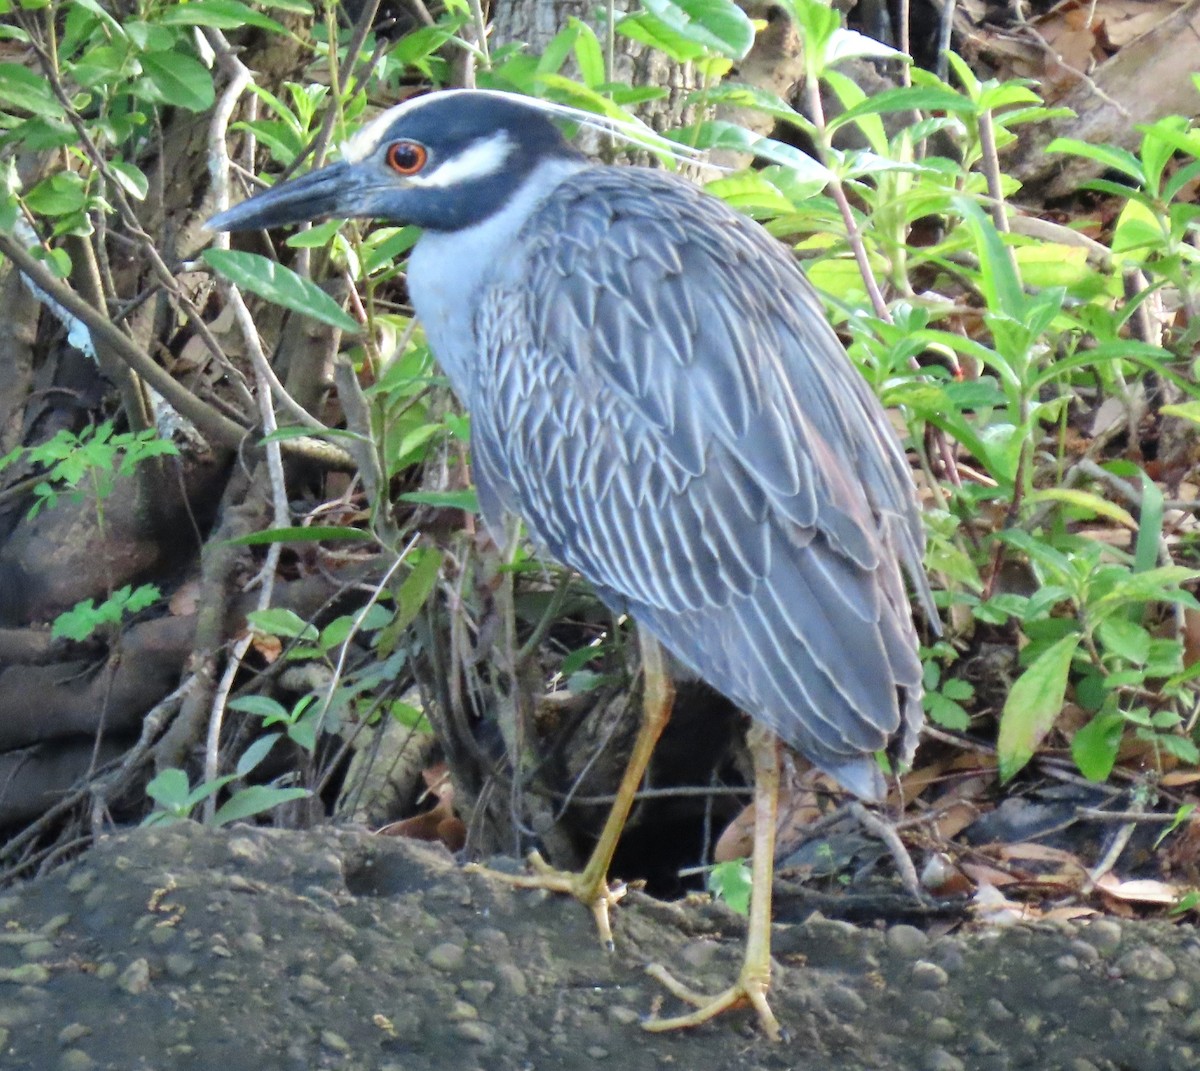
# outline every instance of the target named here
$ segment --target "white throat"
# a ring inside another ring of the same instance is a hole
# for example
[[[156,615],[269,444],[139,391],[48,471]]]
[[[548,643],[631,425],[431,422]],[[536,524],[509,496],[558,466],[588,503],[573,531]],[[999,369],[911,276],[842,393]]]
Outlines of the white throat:
[[[590,164],[576,159],[552,158],[538,165],[502,209],[472,227],[450,232],[427,231],[420,237],[409,259],[408,291],[433,353],[462,401],[470,405],[471,368],[477,359],[473,322],[484,290],[506,278],[518,277],[521,270],[514,248],[518,234],[528,218],[563,180]]]

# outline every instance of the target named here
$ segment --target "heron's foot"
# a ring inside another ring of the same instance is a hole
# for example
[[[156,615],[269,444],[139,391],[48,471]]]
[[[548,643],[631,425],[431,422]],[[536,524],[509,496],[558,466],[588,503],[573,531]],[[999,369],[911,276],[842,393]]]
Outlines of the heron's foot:
[[[646,968],[646,973],[653,977],[681,1000],[696,1006],[696,1011],[674,1017],[646,1019],[642,1024],[646,1030],[660,1032],[691,1027],[706,1022],[724,1012],[750,1004],[756,1012],[763,1032],[773,1041],[784,1041],[786,1035],[767,1002],[766,995],[769,985],[768,972],[749,965],[744,966],[737,981],[725,990],[715,995],[699,993],[678,981],[661,964],[652,964]]]
[[[571,895],[585,905],[592,912],[602,944],[610,951],[614,948],[610,920],[610,907],[619,902],[627,890],[627,886],[620,881],[610,885],[604,872],[593,874],[590,867],[581,872],[564,871],[551,866],[535,850],[526,860],[534,873],[524,874],[512,874],[494,870],[473,863],[466,866],[468,872],[486,874],[490,877],[519,888],[540,889]]]

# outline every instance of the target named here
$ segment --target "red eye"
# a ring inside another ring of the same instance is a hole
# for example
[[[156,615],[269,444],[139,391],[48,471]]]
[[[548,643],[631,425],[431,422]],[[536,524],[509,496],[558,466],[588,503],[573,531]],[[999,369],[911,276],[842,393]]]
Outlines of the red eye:
[[[405,176],[414,175],[423,169],[427,161],[427,149],[422,145],[413,141],[400,141],[390,145],[387,150],[386,159],[389,166],[397,173]]]

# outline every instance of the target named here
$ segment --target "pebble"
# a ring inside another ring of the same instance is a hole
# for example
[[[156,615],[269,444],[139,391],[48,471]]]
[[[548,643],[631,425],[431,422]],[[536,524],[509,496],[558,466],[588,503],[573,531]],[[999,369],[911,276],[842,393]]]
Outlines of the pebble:
[[[1200,1011],[1192,1013],[1179,1027],[1178,1032],[1184,1037],[1194,1040],[1200,1040]]]
[[[329,1029],[325,1029],[320,1032],[320,1040],[322,1045],[328,1049],[342,1053],[348,1053],[352,1050],[350,1044],[339,1034]]]
[[[21,952],[22,958],[28,961],[48,958],[53,955],[54,949],[53,943],[39,937],[22,945]]]
[[[924,1071],[965,1071],[965,1066],[961,1060],[943,1049],[935,1048],[928,1053],[923,1064]]]
[[[528,994],[528,986],[524,972],[513,963],[501,963],[495,968],[500,984],[511,996],[524,997]]]
[[[1176,1008],[1185,1008],[1190,1006],[1193,1001],[1192,988],[1188,982],[1178,978],[1168,986],[1165,992],[1166,999]]]
[[[824,996],[825,1002],[829,1009],[839,1018],[847,1018],[862,1015],[867,1011],[867,1005],[863,998],[856,992],[845,986],[836,984],[829,987]]]
[[[458,1022],[455,1028],[458,1035],[473,1043],[491,1046],[495,1040],[495,1031],[490,1025],[477,1019]]]
[[[630,1007],[622,1005],[613,1005],[608,1008],[608,1014],[611,1019],[619,1024],[627,1026],[637,1023],[641,1017],[639,1013],[634,1009]]]
[[[58,1034],[58,1040],[61,1046],[69,1046],[92,1033],[92,1028],[84,1024],[76,1022],[63,1027]]]
[[[235,943],[239,950],[248,953],[261,953],[265,948],[265,941],[262,935],[256,932],[250,931],[238,936]]]
[[[925,952],[929,943],[927,935],[921,930],[914,926],[905,924],[898,924],[889,928],[886,934],[886,943],[888,948],[895,953],[906,958],[915,959]]]
[[[985,1009],[989,1017],[1001,1021],[1011,1020],[1013,1016],[1012,1012],[999,1000],[993,997],[988,999],[985,1004]]]
[[[185,953],[169,953],[165,958],[165,969],[168,976],[175,980],[181,980],[189,976],[195,968],[195,961],[193,957]]]
[[[941,966],[925,960],[919,960],[912,965],[911,980],[913,985],[920,989],[927,990],[933,990],[942,988],[948,984],[949,978],[947,971]]]
[[[66,883],[66,887],[69,892],[73,894],[79,894],[88,890],[94,881],[96,876],[94,871],[87,869],[83,869],[71,876]]]
[[[454,1021],[464,1021],[475,1020],[479,1018],[478,1010],[471,1004],[465,1001],[460,1000],[456,1000],[450,1010],[448,1018]]]
[[[433,947],[425,957],[427,964],[435,969],[449,972],[458,968],[463,962],[465,958],[465,950],[461,945],[450,942],[444,942]]]
[[[933,1041],[944,1042],[952,1040],[957,1034],[957,1030],[953,1023],[947,1017],[937,1017],[929,1022],[926,1031],[926,1036]]]
[[[138,995],[143,993],[150,987],[150,969],[147,960],[143,957],[139,957],[131,962],[120,975],[117,981],[119,988],[132,995]]]
[[[253,839],[243,836],[236,836],[230,838],[226,843],[227,850],[234,859],[244,862],[256,863],[263,861],[263,853],[261,848]]]
[[[607,1059],[610,1055],[609,1050],[597,1045],[592,1045],[587,1048],[586,1053],[590,1058],[598,1060]]]
[[[1175,963],[1164,953],[1155,947],[1147,945],[1138,945],[1127,952],[1116,961],[1115,968],[1124,975],[1154,982],[1168,981],[1176,974]]]
[[[356,958],[350,952],[343,952],[330,963],[326,970],[326,975],[337,976],[356,973],[360,967]]]
[[[682,963],[694,970],[702,970],[709,966],[721,946],[719,942],[709,939],[701,939],[690,942],[682,949],[679,958]]]
[[[1105,919],[1100,919],[1088,923],[1081,931],[1082,939],[1093,946],[1103,958],[1114,954],[1121,942],[1122,932],[1120,925],[1113,920]]]
[[[59,1063],[60,1071],[91,1071],[95,1066],[95,1062],[85,1051],[78,1049],[68,1049],[63,1053]]]
[[[21,985],[41,985],[47,983],[50,978],[50,971],[40,964],[31,963],[12,968],[0,968],[0,983],[9,983]]]
[[[1072,1060],[1070,1065],[1070,1071],[1099,1071],[1094,1063],[1086,1058],[1079,1057]]]

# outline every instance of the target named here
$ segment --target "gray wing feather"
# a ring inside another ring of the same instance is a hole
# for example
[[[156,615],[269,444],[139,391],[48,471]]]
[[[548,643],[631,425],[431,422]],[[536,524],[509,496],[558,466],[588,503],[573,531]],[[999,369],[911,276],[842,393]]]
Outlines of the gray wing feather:
[[[755,225],[671,174],[594,167],[565,180],[525,225],[516,283],[491,289],[476,317],[481,361],[473,393],[473,455],[484,509],[515,511],[550,552],[588,578],[608,601],[629,611],[683,661],[856,792],[875,797],[883,787],[870,752],[886,748],[910,757],[919,725],[921,669],[898,557],[926,606],[932,606],[922,565],[923,533],[907,461],[878,402],[844,353],[815,295],[787,252]]]

